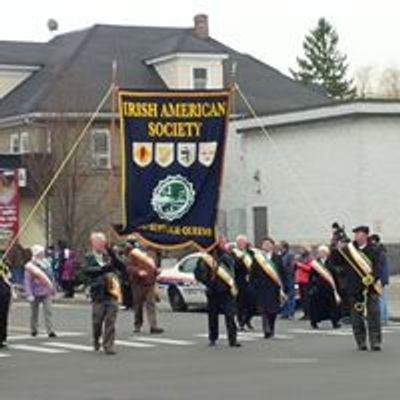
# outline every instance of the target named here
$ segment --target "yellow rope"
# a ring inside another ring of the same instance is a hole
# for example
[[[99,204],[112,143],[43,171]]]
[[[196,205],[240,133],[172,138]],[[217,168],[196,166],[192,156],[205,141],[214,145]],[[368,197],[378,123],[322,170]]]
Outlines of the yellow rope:
[[[59,177],[79,146],[93,122],[108,99],[111,93],[114,89],[114,85],[111,85],[102,99],[99,103],[96,109],[79,135],[77,139],[73,145],[60,165],[45,189],[44,189],[39,198],[34,206],[31,210],[26,219],[14,237],[9,244],[1,259],[2,263],[4,261],[12,248],[23,234],[44,200]]]

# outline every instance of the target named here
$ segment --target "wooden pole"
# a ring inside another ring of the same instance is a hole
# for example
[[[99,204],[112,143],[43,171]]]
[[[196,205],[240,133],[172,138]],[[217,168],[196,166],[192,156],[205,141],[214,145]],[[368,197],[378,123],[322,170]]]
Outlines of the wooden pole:
[[[112,100],[111,109],[110,141],[110,162],[108,180],[108,218],[109,222],[108,237],[110,243],[112,241],[113,231],[112,225],[115,223],[114,218],[114,207],[116,187],[116,183],[114,170],[115,164],[114,144],[117,139],[116,124],[117,102],[117,93],[118,89],[117,84],[117,74],[118,68],[117,61],[113,59],[112,67],[111,87],[112,86],[111,102]]]

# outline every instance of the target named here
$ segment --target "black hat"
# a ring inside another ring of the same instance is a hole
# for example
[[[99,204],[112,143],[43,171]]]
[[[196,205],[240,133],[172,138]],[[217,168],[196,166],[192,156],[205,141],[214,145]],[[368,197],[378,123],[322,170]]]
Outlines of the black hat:
[[[368,235],[369,235],[370,230],[368,226],[361,225],[361,226],[356,227],[353,229],[353,233],[362,232]]]

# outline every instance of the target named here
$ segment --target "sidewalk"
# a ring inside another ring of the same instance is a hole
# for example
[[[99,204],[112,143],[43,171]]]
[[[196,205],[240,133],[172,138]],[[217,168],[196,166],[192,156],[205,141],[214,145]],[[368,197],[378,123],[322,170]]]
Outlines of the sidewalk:
[[[395,275],[397,276],[391,277],[390,285],[387,289],[387,298],[388,302],[389,314],[391,319],[396,321],[400,321],[400,275]]]

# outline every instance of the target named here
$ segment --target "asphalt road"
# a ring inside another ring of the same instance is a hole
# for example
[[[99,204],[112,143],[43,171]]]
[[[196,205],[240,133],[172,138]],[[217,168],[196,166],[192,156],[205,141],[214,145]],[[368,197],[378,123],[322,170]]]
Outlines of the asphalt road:
[[[386,328],[383,353],[360,353],[355,350],[350,331],[346,328],[336,331],[331,330],[329,324],[323,325],[320,331],[311,331],[306,323],[297,321],[289,322],[279,321],[277,339],[270,341],[261,338],[259,330],[242,335],[243,348],[229,349],[225,340],[221,340],[216,348],[208,348],[206,337],[206,316],[202,313],[188,313],[178,314],[165,311],[160,314],[161,325],[166,329],[166,333],[159,337],[150,336],[145,332],[139,337],[132,334],[132,316],[130,312],[120,312],[118,324],[118,338],[121,342],[116,357],[90,351],[90,308],[84,305],[60,305],[55,308],[55,321],[60,337],[52,340],[42,337],[32,339],[27,334],[28,309],[25,305],[16,305],[13,310],[11,318],[10,349],[0,353],[0,400],[25,400],[29,399],[48,400],[170,400],[236,399],[313,400],[319,399],[364,400],[375,399],[398,400],[400,388],[400,325],[393,324]],[[259,328],[258,318],[255,326]]]

